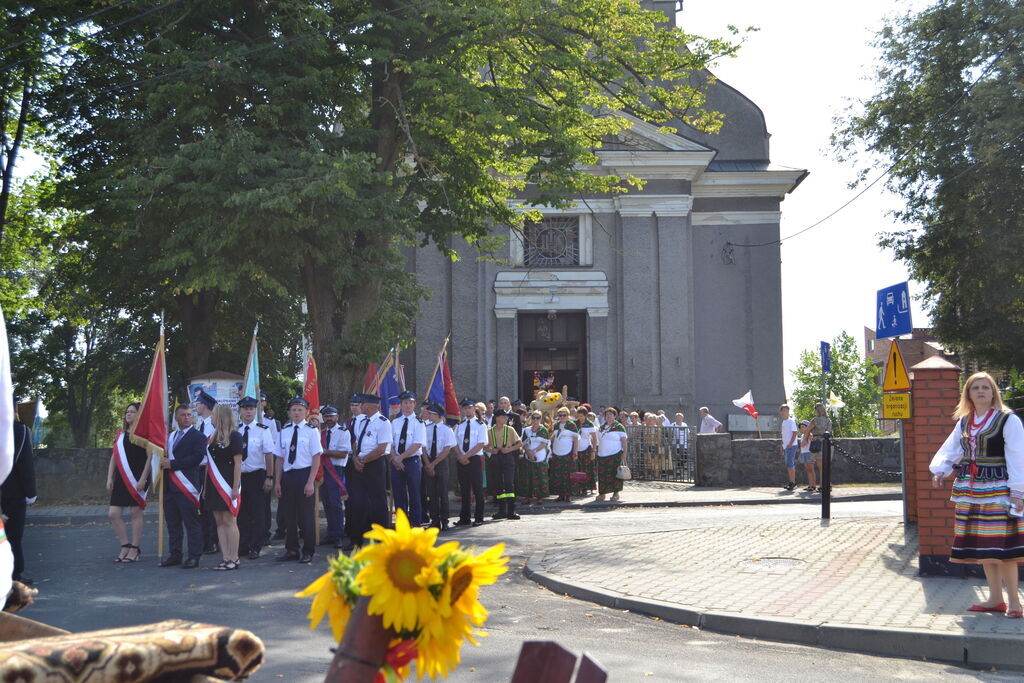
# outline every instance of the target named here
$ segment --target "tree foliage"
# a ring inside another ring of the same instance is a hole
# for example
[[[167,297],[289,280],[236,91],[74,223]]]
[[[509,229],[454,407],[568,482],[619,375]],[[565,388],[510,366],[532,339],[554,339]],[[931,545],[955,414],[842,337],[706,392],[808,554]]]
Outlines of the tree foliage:
[[[88,242],[122,283],[134,283],[151,314],[154,301],[171,309],[189,346],[185,365],[199,371],[218,324],[216,306],[255,291],[266,301],[306,298],[309,328],[326,396],[344,395],[360,382],[364,367],[398,339],[408,342],[422,295],[400,257],[401,246],[433,244],[454,259],[453,239],[493,248],[490,230],[496,224],[520,225],[523,218],[507,201],[525,191],[537,203],[564,205],[581,193],[624,191],[631,179],[587,173],[602,140],[630,125],[619,110],[659,123],[715,130],[721,118],[704,107],[702,68],[736,46],[666,28],[661,13],[643,10],[635,0],[511,0],[497,4],[468,0],[392,2],[210,0],[186,5],[118,26],[150,3],[135,3],[95,19],[99,31],[67,57],[64,79],[47,98],[49,148],[62,162],[57,204],[90,215]]]
[[[832,341],[830,371],[825,378],[825,396],[837,395],[846,405],[834,413],[830,413],[833,421],[833,435],[845,437],[873,436],[879,433],[876,421],[881,401],[881,389],[878,379],[879,370],[871,361],[863,357],[854,338],[844,331]],[[808,349],[801,352],[798,367],[791,371],[796,383],[792,398],[797,421],[814,417],[814,404],[822,401],[821,357],[819,349]]]
[[[897,217],[912,226],[883,236],[881,242],[909,265],[912,277],[928,284],[925,295],[936,334],[946,344],[960,349],[976,360],[1005,367],[1024,367],[1024,347],[1017,342],[1024,333],[1024,277],[1019,265],[1024,259],[1024,195],[1019,191],[1024,184],[1024,48],[1024,3],[999,0],[943,0],[921,11],[899,17],[886,26],[876,41],[883,57],[875,75],[878,91],[843,121],[833,141],[845,156],[864,148],[884,166],[893,165],[887,186],[906,200]]]

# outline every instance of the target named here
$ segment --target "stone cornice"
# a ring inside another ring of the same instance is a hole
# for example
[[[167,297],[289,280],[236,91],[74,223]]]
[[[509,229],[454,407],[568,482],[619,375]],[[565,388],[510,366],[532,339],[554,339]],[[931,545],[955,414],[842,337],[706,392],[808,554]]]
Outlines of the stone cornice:
[[[691,192],[694,197],[773,197],[782,198],[796,187],[809,172],[797,169],[776,170],[770,169],[761,171],[717,172],[706,172],[693,182]]]

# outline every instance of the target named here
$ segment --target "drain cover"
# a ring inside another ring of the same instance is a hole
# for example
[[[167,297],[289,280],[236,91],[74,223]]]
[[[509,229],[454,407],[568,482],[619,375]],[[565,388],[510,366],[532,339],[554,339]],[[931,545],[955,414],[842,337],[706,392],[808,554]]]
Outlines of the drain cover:
[[[806,562],[795,558],[773,557],[762,557],[744,560],[738,563],[738,567],[742,572],[757,573],[768,573],[779,574],[805,566]]]

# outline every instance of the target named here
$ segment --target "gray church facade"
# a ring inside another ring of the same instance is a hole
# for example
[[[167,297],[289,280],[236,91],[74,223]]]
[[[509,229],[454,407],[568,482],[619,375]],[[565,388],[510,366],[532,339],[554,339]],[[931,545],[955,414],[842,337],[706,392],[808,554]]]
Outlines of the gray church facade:
[[[769,137],[761,109],[740,93],[719,81],[710,86],[707,106],[724,114],[726,122],[719,134],[708,135],[680,126],[674,135],[640,121],[599,151],[598,173],[631,174],[645,180],[644,188],[621,195],[580,199],[570,210],[540,207],[545,217],[519,234],[508,229],[504,264],[480,260],[467,244],[452,244],[463,258],[452,264],[432,246],[407,251],[407,265],[433,294],[422,306],[415,332],[416,344],[401,355],[408,383],[421,394],[431,380],[440,343],[450,333],[450,360],[457,393],[482,400],[503,395],[531,400],[535,376],[554,377],[556,386],[568,385],[570,395],[593,404],[679,411],[694,425],[697,406],[706,405],[725,422],[724,414],[737,411],[730,402],[750,390],[764,413],[783,400],[781,268],[779,245],[750,248],[740,247],[779,239],[781,202],[806,176],[805,170],[772,166],[769,156]]]

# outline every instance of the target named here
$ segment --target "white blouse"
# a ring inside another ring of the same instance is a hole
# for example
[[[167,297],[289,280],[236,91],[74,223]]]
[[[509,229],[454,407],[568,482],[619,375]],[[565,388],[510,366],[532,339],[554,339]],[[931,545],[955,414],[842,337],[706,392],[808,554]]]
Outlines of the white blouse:
[[[599,431],[599,440],[598,457],[609,457],[620,453],[625,450],[628,434],[624,431],[611,430],[611,426],[607,425]]]
[[[531,427],[525,427],[523,434],[523,440],[527,447],[534,451],[535,458],[535,462],[542,462],[546,460],[548,456],[548,447],[551,443],[550,439],[538,435],[538,431],[534,431]]]
[[[1019,493],[1024,492],[1024,425],[1016,415],[1010,413],[1003,427],[1004,450],[1008,474],[1008,485],[1011,491]],[[932,473],[946,477],[952,473],[955,465],[961,462],[965,456],[961,441],[962,434],[959,419],[952,431],[931,461],[929,468]],[[997,413],[993,412],[977,431],[984,431],[996,417]],[[997,503],[1005,501],[992,500],[986,502]]]
[[[560,424],[556,423],[552,430],[552,451],[554,456],[564,456],[571,455],[579,437],[578,433],[567,428],[560,428]]]

